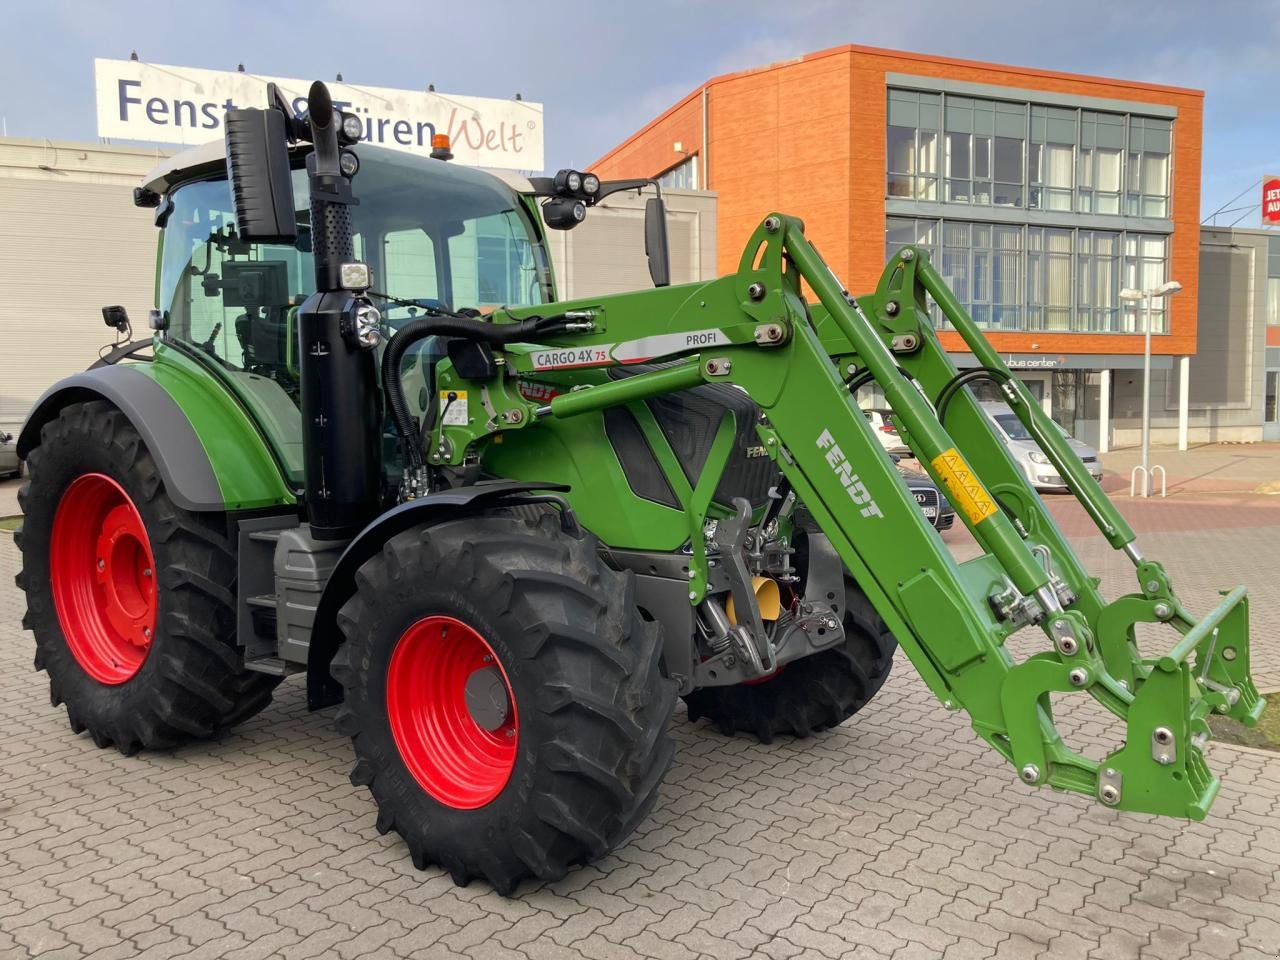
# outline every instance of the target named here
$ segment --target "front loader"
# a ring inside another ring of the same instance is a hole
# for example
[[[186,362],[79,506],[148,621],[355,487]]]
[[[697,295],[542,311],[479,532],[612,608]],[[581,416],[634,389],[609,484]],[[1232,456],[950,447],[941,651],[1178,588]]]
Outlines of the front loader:
[[[1247,597],[1239,587],[1198,620],[1022,384],[1011,374],[919,247],[898,250],[873,293],[851,297],[791,215],[768,214],[750,238],[736,273],[709,282],[670,286],[661,199],[649,200],[645,228],[654,290],[557,301],[542,228],[571,229],[608,194],[651,186],[574,172],[512,182],[448,163],[445,142],[427,160],[358,145],[359,120],[339,113],[318,83],[301,118],[272,90],[268,109],[229,112],[226,142],[174,157],[134,193],[163,229],[153,337],[54,387],[38,402],[18,442],[32,474],[23,492],[22,574],[38,659],[74,729],[128,753],[212,735],[260,711],[282,677],[305,671],[310,706],[332,706],[357,755],[351,781],[371,789],[381,831],[397,830],[418,866],[441,864],[460,884],[480,876],[508,894],[525,878],[552,879],[617,847],[646,814],[673,756],[667,728],[677,695],[723,733],[806,736],[846,721],[881,689],[898,644],[944,707],[961,710],[1026,784],[1086,794],[1115,809],[1203,819],[1220,786],[1202,756],[1211,711],[1255,724],[1263,706],[1249,677]],[[969,388],[978,379],[995,384],[1108,541],[1135,565],[1136,592],[1107,601],[993,431]],[[984,551],[959,564],[922,511],[853,399],[859,387],[877,384],[903,437]],[[1124,743],[1098,762],[1073,751],[1057,733],[1049,698],[1053,693],[1088,695],[1116,716]],[[980,366],[958,373],[929,320],[930,300],[966,342]],[[1043,634],[1040,652],[1017,660],[1005,642],[1023,627]],[[1165,624],[1168,649],[1140,651],[1137,624]]]

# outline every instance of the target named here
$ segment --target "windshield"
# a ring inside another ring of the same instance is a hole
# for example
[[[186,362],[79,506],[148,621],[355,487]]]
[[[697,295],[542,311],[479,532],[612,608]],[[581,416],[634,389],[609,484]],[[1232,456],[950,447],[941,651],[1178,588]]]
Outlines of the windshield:
[[[475,308],[485,312],[499,306],[528,306],[553,299],[548,257],[529,214],[517,194],[499,180],[481,171],[389,151],[363,148],[361,170],[355,182],[359,204],[353,208],[356,255],[372,267],[377,293],[452,309]],[[210,346],[225,360],[242,367],[234,326],[248,308],[293,307],[314,290],[307,183],[304,170],[293,173],[299,237],[293,245],[243,244],[236,238],[229,186],[224,179],[192,183],[177,188],[165,233],[158,306],[169,314],[171,336],[203,345],[220,325]],[[409,308],[391,305],[389,319]]]
[[[1020,420],[1013,413],[1008,414],[998,414],[994,416],[995,421],[1009,438],[1016,441],[1033,439]]]

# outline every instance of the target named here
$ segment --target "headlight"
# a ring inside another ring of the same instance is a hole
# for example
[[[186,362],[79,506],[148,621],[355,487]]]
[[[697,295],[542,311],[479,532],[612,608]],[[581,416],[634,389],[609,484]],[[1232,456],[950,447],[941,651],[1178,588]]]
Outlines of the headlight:
[[[370,304],[363,304],[357,307],[355,318],[355,336],[359,345],[365,349],[371,349],[377,347],[381,341],[381,316],[377,308]]]
[[[353,291],[360,291],[367,290],[372,284],[372,276],[369,266],[362,262],[350,262],[339,265],[339,278],[342,289]]]
[[[357,156],[354,152],[348,151],[343,151],[340,156],[340,169],[343,175],[349,179],[354,177],[359,169],[359,161]]]
[[[582,188],[583,192],[589,195],[593,195],[598,192],[600,184],[599,178],[596,175],[588,173],[583,176],[582,181]]]
[[[342,125],[342,131],[345,137],[352,142],[360,140],[363,133],[363,125],[359,117],[353,114],[343,114]]]
[[[564,230],[571,229],[584,220],[586,215],[586,208],[582,201],[566,198],[552,198],[542,204],[543,220],[550,229]]]
[[[1029,459],[1033,462],[1039,464],[1046,465],[1050,463],[1049,459],[1042,452],[1036,451],[1029,452]]]
[[[569,191],[576,193],[582,188],[582,177],[577,171],[571,171],[566,178],[566,185]]]

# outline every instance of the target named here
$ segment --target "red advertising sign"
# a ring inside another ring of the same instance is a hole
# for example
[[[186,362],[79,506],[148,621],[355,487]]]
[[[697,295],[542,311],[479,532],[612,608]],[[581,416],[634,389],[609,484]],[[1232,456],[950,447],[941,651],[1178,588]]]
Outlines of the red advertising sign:
[[[1264,177],[1262,185],[1262,198],[1261,219],[1263,224],[1280,224],[1280,176],[1271,175]]]

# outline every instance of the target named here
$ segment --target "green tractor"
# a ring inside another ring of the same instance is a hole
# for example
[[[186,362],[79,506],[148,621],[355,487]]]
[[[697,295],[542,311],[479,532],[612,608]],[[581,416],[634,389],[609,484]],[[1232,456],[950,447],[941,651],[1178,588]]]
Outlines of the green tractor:
[[[1253,724],[1263,708],[1249,675],[1247,601],[1240,587],[1198,621],[1024,386],[1012,376],[920,248],[901,248],[870,295],[850,296],[790,215],[764,216],[733,274],[710,282],[670,286],[661,196],[646,201],[646,242],[654,290],[557,301],[543,228],[571,229],[606,195],[652,186],[564,170],[552,178],[505,178],[448,163],[446,143],[429,159],[358,145],[359,126],[316,84],[301,118],[271,89],[268,108],[229,111],[226,141],[174,156],[134,192],[162,228],[153,334],[47,391],[18,438],[30,470],[18,543],[37,662],[75,730],[128,754],[210,736],[262,711],[282,677],[305,671],[310,708],[339,704],[337,727],[354,745],[353,782],[371,789],[380,832],[398,831],[417,866],[440,864],[461,884],[479,876],[507,895],[525,878],[554,879],[618,846],[647,813],[674,755],[668,729],[677,696],[719,733],[801,737],[843,723],[881,690],[898,644],[945,708],[961,709],[1026,784],[1084,793],[1113,808],[1203,819],[1220,786],[1202,756],[1211,711]],[[998,389],[1105,536],[1136,567],[1137,591],[1108,602],[984,418],[970,386],[981,378]],[[853,399],[870,382],[880,387],[900,432],[983,549],[959,564],[930,524]],[[1053,693],[1089,695],[1120,720],[1123,742],[1099,763],[1069,748],[1053,726]],[[974,352],[980,366],[959,373],[935,336],[929,299]],[[1144,656],[1134,637],[1137,623],[1167,625],[1170,648]],[[1043,632],[1040,652],[1016,659],[1004,641],[1023,627]]]

